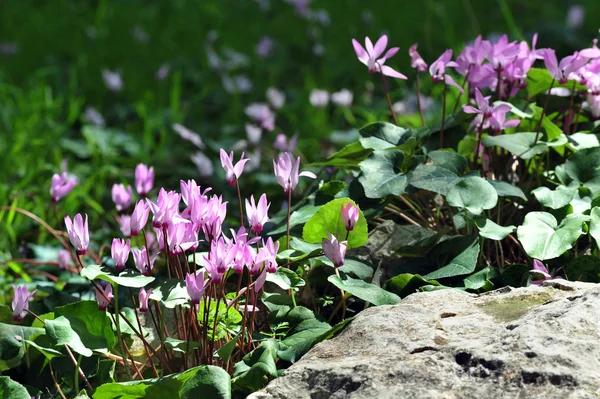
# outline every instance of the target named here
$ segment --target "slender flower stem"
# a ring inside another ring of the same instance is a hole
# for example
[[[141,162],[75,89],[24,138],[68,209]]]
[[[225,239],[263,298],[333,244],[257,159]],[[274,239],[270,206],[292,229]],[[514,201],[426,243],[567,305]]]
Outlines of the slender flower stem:
[[[144,337],[141,330],[138,332],[134,326],[128,320],[123,313],[121,313],[115,306],[115,311],[121,318],[134,332],[140,339],[144,345],[146,345],[152,352],[161,362],[166,369],[167,369],[170,374],[172,371],[168,364],[166,360],[159,356],[155,349],[150,345]],[[111,301],[106,295],[102,289],[92,280],[90,280],[91,283],[95,288],[103,297],[107,302],[107,303],[111,303]],[[162,313],[161,318],[164,324],[164,319],[162,319]],[[115,320],[115,325],[119,326],[118,325]],[[157,309],[159,309],[160,314],[160,309],[157,305]],[[116,297],[116,292],[115,293],[115,299]]]
[[[500,101],[502,100],[502,96],[501,92],[502,88],[502,82],[501,69],[502,68],[498,67],[497,74],[497,86],[496,88],[497,100]]]
[[[80,367],[79,368],[79,363],[75,358],[72,352],[66,343],[64,346],[67,352],[73,363],[76,367],[79,373],[90,390],[91,392],[93,389],[87,378]]]
[[[136,318],[136,319],[139,329],[140,332],[144,332],[143,331],[141,323],[138,312],[138,306],[136,303],[135,298],[131,289],[130,287],[129,289],[130,293],[132,302],[134,306],[134,310]],[[159,375],[156,369],[149,352],[148,347],[144,346],[146,353],[147,356],[151,366],[157,378],[159,377]],[[158,331],[160,336],[161,335],[160,333],[157,327],[157,333]],[[163,343],[161,338],[161,344]],[[137,370],[137,365],[136,368]]]
[[[476,136],[477,134],[477,140],[478,140],[475,148],[474,159],[473,169],[476,169],[478,165],[479,155],[479,149],[481,145],[482,137],[482,133],[483,125],[485,121],[485,116],[482,115],[482,120],[478,128],[477,129]]]
[[[120,324],[120,317],[115,317],[115,322],[117,333],[118,340],[120,345],[121,353],[127,374],[130,380],[132,379],[131,370],[127,365],[126,354],[124,348],[123,338],[121,333]],[[115,312],[119,315],[119,308],[118,299],[119,295],[118,290],[118,284],[114,286],[114,302]]]
[[[58,392],[60,395],[62,399],[67,399],[60,387],[60,386],[57,381],[54,372],[51,362],[52,361],[49,361],[50,373],[52,378],[54,382]]]
[[[286,240],[286,250],[289,250],[290,246],[290,224],[291,210],[292,194],[292,190],[290,189],[288,193],[287,219]],[[289,261],[288,263],[288,270],[289,268]]]
[[[579,124],[579,118],[581,113],[583,101],[581,101],[579,105],[577,113],[575,119],[575,125],[573,131],[573,133],[577,133],[578,128]]]
[[[416,79],[417,99],[417,104],[423,128],[424,127],[426,126],[424,115],[424,113],[421,102],[420,83],[419,72],[417,71],[416,75]]]
[[[398,122],[395,113],[393,109],[392,103],[390,98],[386,80],[384,74],[380,73],[383,83],[386,96],[388,104],[393,120],[396,125],[398,125]]]
[[[124,348],[128,355],[131,360],[131,362],[138,377],[142,380],[144,379],[144,378],[141,372],[138,367],[137,363],[134,358],[125,342],[123,342]],[[152,363],[151,359],[150,362]]]
[[[443,95],[442,116],[440,134],[440,141],[439,148],[442,149],[443,147],[444,135],[443,137],[444,131],[446,112],[446,102],[447,86],[444,80]]]
[[[346,301],[345,294],[344,290],[340,289],[341,298],[342,308],[342,322],[345,318],[346,312]],[[337,266],[335,269],[335,273],[337,277],[341,279]]]

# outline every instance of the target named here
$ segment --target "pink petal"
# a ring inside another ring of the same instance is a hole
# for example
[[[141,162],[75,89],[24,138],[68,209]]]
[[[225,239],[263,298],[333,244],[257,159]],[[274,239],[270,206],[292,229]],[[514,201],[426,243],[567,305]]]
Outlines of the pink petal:
[[[444,75],[444,80],[446,84],[453,86],[459,89],[459,91],[460,91],[462,95],[464,92],[463,88],[455,82],[451,76],[447,74]]]
[[[464,105],[463,108],[463,112],[470,114],[475,114],[480,113],[480,111],[472,106]]]
[[[368,36],[365,38],[366,50],[369,56],[369,58],[376,58],[374,57],[373,56],[374,48],[372,43]]]
[[[368,62],[369,57],[367,53],[360,43],[354,39],[352,39],[352,43],[356,54],[360,62],[361,62],[366,65]]]
[[[382,65],[384,66],[381,66],[381,72],[386,76],[394,77],[395,78],[406,79],[408,78],[404,75],[398,72],[392,68],[386,65]]]
[[[379,38],[374,47],[372,58],[378,58],[383,52],[387,46],[388,40],[388,39],[387,35],[384,35]]]

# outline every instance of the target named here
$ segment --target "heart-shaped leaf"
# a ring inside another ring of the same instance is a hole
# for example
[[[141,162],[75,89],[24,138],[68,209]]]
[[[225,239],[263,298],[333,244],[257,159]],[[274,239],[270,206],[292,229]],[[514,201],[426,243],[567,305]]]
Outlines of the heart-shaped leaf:
[[[485,210],[495,207],[498,201],[498,195],[495,188],[488,182],[484,179],[476,176],[472,176],[464,179],[452,187],[448,193],[446,199],[449,205],[468,210],[468,211],[475,215],[479,215]]]
[[[583,224],[589,217],[582,215],[569,214],[559,225],[555,217],[551,214],[544,212],[530,212],[525,217],[523,225],[519,226],[517,230],[518,238],[522,245],[524,250],[530,257],[541,260],[553,259],[560,256],[566,251],[572,248],[575,242],[583,232]]]

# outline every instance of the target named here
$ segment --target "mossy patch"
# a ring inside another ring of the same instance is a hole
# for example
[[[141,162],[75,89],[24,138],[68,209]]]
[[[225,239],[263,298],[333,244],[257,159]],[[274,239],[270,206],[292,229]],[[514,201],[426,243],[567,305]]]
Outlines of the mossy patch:
[[[491,316],[498,321],[507,322],[513,321],[519,318],[529,311],[532,307],[540,305],[546,302],[552,298],[550,294],[545,292],[541,292],[534,295],[529,294],[525,296],[513,296],[493,299],[477,305],[483,312]]]

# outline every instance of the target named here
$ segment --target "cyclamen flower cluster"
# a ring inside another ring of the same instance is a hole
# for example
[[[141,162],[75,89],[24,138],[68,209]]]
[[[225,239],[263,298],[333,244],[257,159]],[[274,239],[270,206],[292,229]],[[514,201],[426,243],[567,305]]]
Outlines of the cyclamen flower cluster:
[[[125,238],[113,238],[111,254],[117,273],[126,269],[130,253],[140,274],[149,276],[160,253],[173,259],[189,251],[195,251],[203,239],[209,247],[208,254],[200,258],[202,269],[198,275],[188,272],[185,279],[189,295],[193,303],[199,303],[205,289],[210,284],[222,284],[229,270],[239,275],[246,269],[251,276],[258,276],[254,288],[257,293],[266,280],[266,273],[275,273],[277,269],[277,255],[280,244],[270,237],[266,240],[260,237],[264,224],[269,221],[268,213],[270,205],[265,194],[261,195],[257,203],[253,195],[245,200],[247,217],[250,233],[242,224],[237,231],[231,230],[231,236],[222,231],[227,211],[227,202],[223,201],[222,196],[209,195],[211,188],[202,189],[194,180],[180,181],[180,193],[160,188],[156,200],[146,198],[138,201],[130,215],[123,214],[118,218]],[[274,164],[275,176],[285,193],[291,195],[292,190],[297,186],[300,176],[317,177],[311,172],[299,172],[300,157],[294,161],[286,151]],[[68,236],[78,255],[86,255],[90,243],[87,215],[76,214],[72,221],[68,215],[65,219]],[[243,157],[234,165],[234,154],[221,150],[221,159],[229,184],[237,185],[248,159]],[[136,189],[141,196],[147,195],[153,188],[153,169],[141,164],[136,169]],[[131,202],[131,189],[127,190],[124,185],[114,185],[112,197],[120,199],[114,202],[121,205],[124,212]],[[109,284],[95,290],[100,309],[106,309],[113,296],[112,286]],[[139,292],[140,311],[147,310],[151,290]],[[146,244],[140,248],[132,248],[130,237],[143,236]],[[61,255],[61,267],[68,267],[68,253]],[[146,226],[152,212],[151,228]],[[348,229],[352,228],[353,222],[348,222]],[[183,275],[175,270],[174,275]]]

